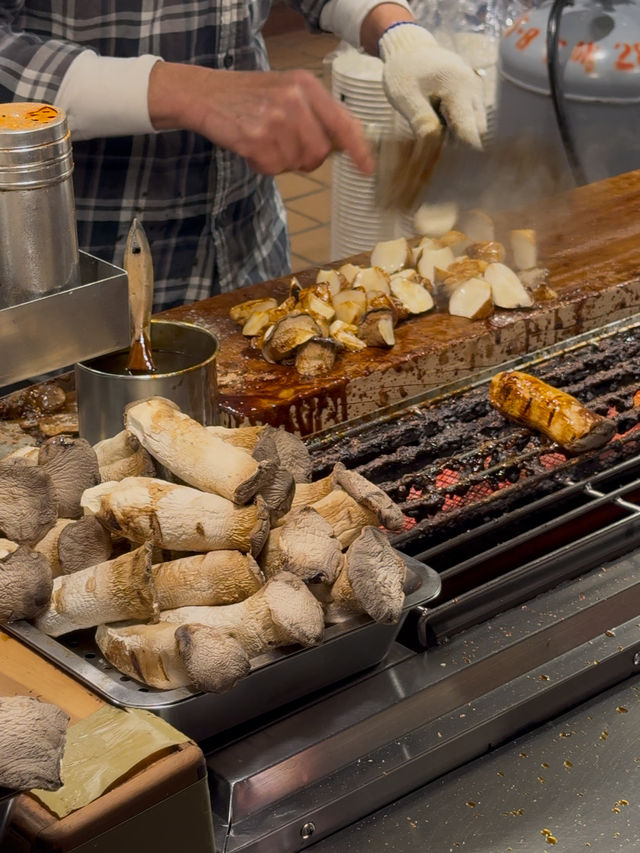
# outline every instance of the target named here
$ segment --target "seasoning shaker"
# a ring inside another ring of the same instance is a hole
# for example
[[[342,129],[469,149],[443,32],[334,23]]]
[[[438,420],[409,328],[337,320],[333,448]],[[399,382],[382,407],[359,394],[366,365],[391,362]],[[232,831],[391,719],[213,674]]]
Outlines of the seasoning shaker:
[[[73,162],[70,135],[64,110],[41,103],[17,102],[0,104],[0,307],[8,307],[75,286],[79,279],[79,263],[77,230],[72,180]]]

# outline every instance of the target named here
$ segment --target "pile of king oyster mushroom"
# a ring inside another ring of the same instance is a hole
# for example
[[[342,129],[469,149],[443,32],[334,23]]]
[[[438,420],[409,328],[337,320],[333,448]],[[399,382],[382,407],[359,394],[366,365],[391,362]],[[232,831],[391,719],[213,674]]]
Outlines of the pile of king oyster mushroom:
[[[191,687],[212,692],[227,690],[250,671],[252,659],[273,647],[318,645],[326,625],[364,614],[381,623],[397,623],[403,609],[406,566],[380,527],[398,531],[405,521],[399,508],[376,486],[338,462],[330,475],[311,482],[311,461],[302,440],[286,431],[266,426],[229,428],[200,425],[167,399],[156,397],[128,405],[123,432],[92,447],[83,439],[58,437],[13,453],[0,462],[0,529],[4,534],[0,563],[0,624],[26,618],[53,638],[81,629],[96,629],[95,639],[105,658],[122,673],[155,688]]]
[[[369,346],[389,348],[395,344],[395,326],[399,322],[435,309],[473,320],[486,318],[497,308],[511,309],[532,307],[536,301],[552,299],[556,295],[548,284],[548,270],[537,266],[536,234],[531,228],[509,231],[509,250],[496,240],[494,222],[483,210],[474,209],[452,218],[442,231],[442,216],[416,214],[416,226],[425,235],[413,246],[403,237],[378,243],[372,250],[368,268],[346,263],[335,269],[322,269],[317,272],[315,285],[303,289],[295,275],[291,280],[288,298],[279,303],[271,297],[249,300],[233,306],[229,314],[268,362],[294,364],[299,375],[309,378],[326,374],[332,369],[340,351],[357,352]]]

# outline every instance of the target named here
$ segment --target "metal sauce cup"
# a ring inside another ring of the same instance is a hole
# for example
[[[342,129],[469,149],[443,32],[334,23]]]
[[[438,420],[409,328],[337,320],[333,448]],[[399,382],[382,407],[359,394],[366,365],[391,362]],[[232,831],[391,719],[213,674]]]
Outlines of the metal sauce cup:
[[[207,330],[187,323],[161,320],[151,320],[151,345],[159,372],[147,375],[131,375],[126,372],[128,348],[75,365],[75,372],[80,436],[93,444],[124,429],[124,409],[129,403],[155,396],[165,397],[176,403],[182,411],[204,425],[215,423],[217,419],[217,388],[215,363],[219,346],[216,336]]]

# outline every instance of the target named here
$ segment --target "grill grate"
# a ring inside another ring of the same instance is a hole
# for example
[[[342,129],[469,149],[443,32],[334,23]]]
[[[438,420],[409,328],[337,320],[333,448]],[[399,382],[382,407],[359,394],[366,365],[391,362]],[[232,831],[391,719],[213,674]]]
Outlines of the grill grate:
[[[530,372],[577,397],[595,411],[616,420],[617,434],[606,447],[575,457],[568,456],[546,438],[507,421],[489,405],[487,382],[438,400],[425,402],[361,426],[330,441],[320,441],[311,446],[316,476],[324,475],[339,459],[382,487],[402,508],[406,519],[405,530],[392,538],[395,546],[416,557],[442,542],[562,489],[568,480],[586,479],[640,453],[640,327],[632,326],[594,340],[588,340],[572,350],[537,360]]]

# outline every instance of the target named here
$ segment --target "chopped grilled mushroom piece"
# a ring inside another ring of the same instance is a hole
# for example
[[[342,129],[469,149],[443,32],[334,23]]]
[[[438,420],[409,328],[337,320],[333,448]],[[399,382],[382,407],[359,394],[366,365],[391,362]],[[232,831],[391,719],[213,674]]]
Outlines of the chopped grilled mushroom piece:
[[[244,301],[232,307],[229,312],[232,319],[240,324],[244,324],[251,316],[257,312],[266,312],[273,308],[277,307],[277,300],[271,297],[265,297]]]
[[[347,350],[351,352],[357,352],[366,348],[367,344],[357,336],[357,326],[336,319],[331,325],[329,331],[331,336],[342,346]]]
[[[487,261],[480,259],[473,259],[465,257],[461,257],[452,264],[443,274],[440,283],[446,295],[450,297],[454,289],[471,278],[482,278],[485,271],[488,265]]]
[[[288,571],[307,581],[318,579],[323,581],[332,582],[339,571],[342,559],[341,546],[334,534],[332,526],[311,507],[305,507],[288,516],[284,524],[271,531],[264,548],[259,558],[260,565],[266,577],[272,577],[282,571]]]
[[[63,573],[59,557],[58,547],[60,538],[65,528],[72,524],[79,523],[69,518],[59,518],[52,529],[37,543],[33,547],[33,549],[47,558],[51,571],[52,577],[56,577]]]
[[[297,299],[297,308],[310,314],[314,317],[319,316],[330,322],[336,313],[332,303],[332,294],[329,285],[323,282],[319,282],[312,286],[301,290]]]
[[[273,324],[274,320],[272,313],[273,308],[269,310],[257,311],[250,315],[242,326],[241,332],[244,337],[253,337],[262,334],[267,328]]]
[[[123,621],[131,619],[146,620],[156,617],[158,611],[151,568],[151,546],[147,543],[137,549],[105,562],[74,573],[55,578],[49,607],[36,618],[35,625],[46,634],[56,637],[75,630],[96,626],[103,623]]]
[[[338,272],[344,277],[346,281],[348,286],[353,286],[353,282],[357,275],[363,268],[359,266],[348,262],[339,267]]]
[[[537,242],[535,229],[516,229],[509,232],[510,243],[514,266],[518,270],[529,270],[537,267]]]
[[[503,308],[527,308],[533,306],[533,300],[530,294],[524,287],[515,272],[505,265],[500,263],[491,263],[484,272],[484,278],[491,286],[493,303],[497,306]]]
[[[360,288],[366,291],[372,291],[381,292],[389,294],[390,290],[389,283],[390,279],[388,273],[379,267],[368,267],[360,270],[356,275],[352,283],[352,288]]]
[[[262,346],[262,352],[266,360],[272,363],[277,363],[293,356],[297,348],[311,338],[321,335],[321,329],[318,323],[310,314],[302,312],[295,312],[289,314],[281,319],[270,328],[265,335]]]
[[[25,388],[8,395],[0,401],[0,418],[7,419],[15,419],[52,413],[60,410],[66,402],[66,392],[56,383],[51,382]]]
[[[524,286],[533,290],[544,285],[548,285],[550,272],[547,268],[539,267],[518,271],[518,277]]]
[[[467,318],[473,320],[482,319],[490,315],[493,310],[493,305],[491,287],[488,282],[478,278],[472,278],[454,288],[450,298],[448,309],[450,314]]]
[[[358,324],[358,335],[368,346],[390,347],[395,344],[394,321],[393,310],[385,308],[376,308],[367,311]]]
[[[22,460],[14,459],[0,464],[0,529],[6,537],[21,544],[35,544],[54,526],[57,518],[57,498],[53,480],[45,470],[39,466],[34,466]]]
[[[403,236],[395,239],[378,242],[374,247],[370,256],[370,263],[372,267],[377,267],[383,270],[387,273],[393,273],[405,267],[410,261],[410,250],[407,240]]]
[[[19,792],[37,788],[50,791],[59,789],[62,784],[60,772],[66,737],[66,731],[70,719],[68,714],[56,705],[20,695],[0,698],[0,787]]]
[[[474,208],[463,212],[456,223],[456,227],[470,238],[474,242],[490,242],[495,240],[495,227],[492,219],[486,212],[478,208]]]
[[[472,242],[468,236],[462,232],[457,230],[450,230],[440,237],[438,242],[441,246],[450,248],[456,257],[465,254],[467,248]]]
[[[434,281],[435,271],[436,267],[445,270],[456,260],[452,251],[449,247],[433,248],[429,248],[425,247],[420,250],[416,262],[416,268],[420,275],[432,282]]]
[[[484,242],[475,242],[469,245],[466,252],[469,258],[483,260],[489,263],[493,263],[497,262],[501,263],[505,260],[506,252],[504,247],[500,242],[494,241],[486,241]]]
[[[367,613],[375,621],[385,624],[394,624],[399,621],[404,603],[404,585],[406,577],[406,565],[400,554],[394,550],[386,536],[377,527],[367,526],[347,549],[343,568],[331,589],[331,602],[326,611],[326,617],[329,622],[338,621],[354,613]]]
[[[96,630],[96,642],[106,660],[122,673],[152,687],[162,689],[174,689],[193,685],[198,690],[218,693],[229,689],[250,672],[250,664],[243,646],[223,631],[207,626],[195,624],[177,626],[168,622],[125,626],[101,625]]]
[[[365,312],[367,307],[366,291],[360,288],[347,288],[334,295],[333,301],[335,313],[337,319],[349,324],[357,322]]]
[[[132,432],[153,457],[184,482],[204,491],[215,493],[237,504],[247,503],[275,474],[275,465],[270,462],[258,463],[251,455],[220,440],[199,423],[184,413],[172,402],[159,396],[130,404],[125,409],[125,422],[128,430]]]
[[[85,439],[57,436],[44,442],[39,451],[38,465],[50,475],[55,488],[58,507],[58,516],[68,518],[79,518],[82,514],[80,498],[84,490],[100,483],[101,477],[96,452]]]
[[[333,298],[339,291],[349,286],[347,279],[339,270],[331,269],[321,269],[317,271],[316,279],[316,283],[322,282],[328,284],[331,293]]]
[[[615,422],[588,409],[574,397],[549,385],[536,377],[519,371],[499,373],[491,379],[489,394],[490,403],[504,416],[545,435],[571,453],[579,453],[600,447],[612,438],[616,430]]]
[[[106,528],[134,542],[140,543],[148,541],[160,548],[179,551],[202,552],[213,550],[239,550],[257,555],[263,546],[269,531],[269,513],[260,495],[253,504],[240,507],[217,495],[188,487],[150,478],[127,478],[122,481],[102,484],[86,491],[82,502],[86,510],[94,514]]]
[[[160,620],[180,624],[202,624],[221,629],[240,642],[250,659],[272,648],[297,644],[307,647],[318,645],[322,641],[324,630],[324,618],[321,606],[302,580],[288,572],[283,572],[270,580],[252,596],[239,603],[216,607],[185,607],[160,613]]]
[[[458,205],[454,202],[444,202],[436,204],[423,204],[419,206],[414,215],[414,225],[418,234],[426,235],[432,237],[440,237],[450,231],[454,226],[458,217]]]
[[[419,314],[424,313],[430,310],[434,307],[434,302],[430,293],[423,285],[405,278],[394,276],[391,282],[391,292],[407,310],[411,314]]]
[[[153,460],[134,435],[126,430],[122,430],[121,432],[112,437],[102,440],[93,446],[98,460],[101,482],[123,479],[128,476],[154,476],[156,472]]]
[[[46,608],[52,591],[52,578],[50,566],[46,557],[26,546],[20,546],[0,562],[0,624],[23,619],[33,619]]]
[[[197,605],[209,606],[230,604],[244,599],[256,592],[265,582],[260,568],[252,556],[233,550],[222,550],[192,555],[153,565],[152,570],[158,602],[161,611],[179,607]]]
[[[72,522],[61,531],[57,543],[57,551],[61,573],[70,574],[109,560],[112,554],[113,547],[111,538],[108,532],[93,515],[87,515],[80,519]]]
[[[310,339],[299,347],[296,353],[295,366],[297,371],[302,377],[311,378],[325,375],[330,372],[335,363],[338,346],[332,338],[322,337]]]

